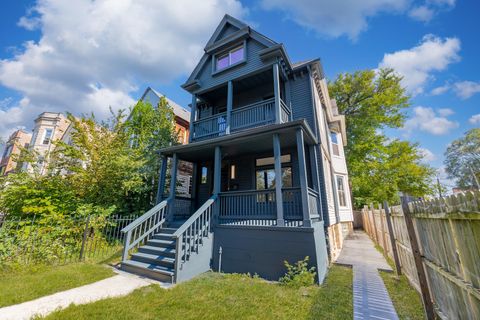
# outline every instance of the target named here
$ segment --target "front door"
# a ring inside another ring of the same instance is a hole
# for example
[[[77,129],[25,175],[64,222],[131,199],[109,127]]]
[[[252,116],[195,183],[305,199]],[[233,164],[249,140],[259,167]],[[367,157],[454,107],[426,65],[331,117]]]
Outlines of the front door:
[[[196,190],[196,211],[200,207],[211,197],[213,190],[213,166],[211,162],[204,162],[199,164],[197,172],[197,178],[196,180],[198,184]]]

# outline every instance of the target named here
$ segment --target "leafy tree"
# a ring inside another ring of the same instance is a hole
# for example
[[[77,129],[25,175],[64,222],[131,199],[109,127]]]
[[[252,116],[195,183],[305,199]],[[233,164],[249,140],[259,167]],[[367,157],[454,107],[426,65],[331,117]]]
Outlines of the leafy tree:
[[[480,180],[480,128],[475,128],[466,132],[464,136],[452,142],[448,147],[445,153],[445,159],[446,171],[450,179],[455,179],[458,186],[465,189],[474,187],[478,187],[478,180]]]
[[[371,70],[358,71],[352,74],[348,73],[340,74],[335,81],[329,84],[329,91],[331,96],[336,99],[339,110],[346,118],[348,144],[345,149],[347,164],[352,185],[352,190],[355,206],[359,207],[370,202],[379,202],[386,200],[393,202],[397,200],[399,191],[416,196],[422,196],[431,192],[429,185],[433,174],[433,170],[421,162],[422,156],[417,145],[404,141],[388,139],[382,131],[387,128],[400,128],[405,122],[404,110],[409,107],[409,98],[400,82],[402,78],[391,69],[381,69],[377,71]]]

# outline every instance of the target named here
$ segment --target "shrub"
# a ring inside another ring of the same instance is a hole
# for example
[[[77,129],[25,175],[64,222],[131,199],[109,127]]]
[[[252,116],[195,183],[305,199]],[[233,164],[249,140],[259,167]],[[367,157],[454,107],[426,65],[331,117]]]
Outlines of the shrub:
[[[316,277],[315,267],[308,268],[309,257],[308,256],[304,259],[297,262],[293,265],[289,264],[288,261],[284,261],[287,271],[285,275],[279,279],[280,283],[284,284],[284,285],[297,288],[301,287],[312,286],[315,282],[315,275]]]

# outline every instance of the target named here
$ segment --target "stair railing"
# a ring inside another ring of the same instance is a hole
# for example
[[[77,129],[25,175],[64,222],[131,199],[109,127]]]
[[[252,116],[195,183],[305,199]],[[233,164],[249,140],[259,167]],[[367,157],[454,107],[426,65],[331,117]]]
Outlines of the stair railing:
[[[120,231],[125,234],[124,236],[124,247],[122,257],[122,261],[127,261],[129,250],[140,244],[145,239],[151,235],[165,223],[168,213],[168,207],[171,202],[171,197],[161,202],[131,223]]]
[[[216,203],[217,195],[213,195],[176,231],[173,235],[176,240],[176,245],[175,274],[178,275],[180,267],[190,259],[192,253],[198,253],[199,247],[202,243],[202,240],[209,237],[212,227],[214,211],[214,206]]]

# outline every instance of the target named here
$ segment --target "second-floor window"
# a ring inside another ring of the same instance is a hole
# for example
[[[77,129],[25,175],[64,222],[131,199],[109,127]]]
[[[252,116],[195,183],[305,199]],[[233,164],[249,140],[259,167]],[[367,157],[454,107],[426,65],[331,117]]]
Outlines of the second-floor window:
[[[340,151],[338,139],[338,135],[337,133],[332,131],[330,134],[331,135],[332,151],[334,155],[339,156],[340,156]]]
[[[52,128],[49,128],[45,129],[45,132],[44,137],[42,143],[47,145],[48,144],[49,144],[52,137],[53,131],[53,129]]]
[[[245,59],[244,50],[244,45],[237,47],[223,54],[217,56],[216,59],[216,67],[215,71],[219,71],[233,65],[242,61]]]

